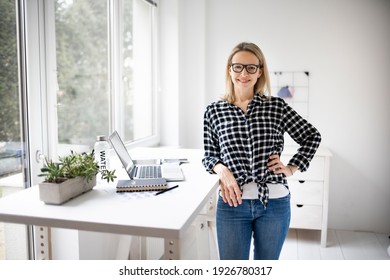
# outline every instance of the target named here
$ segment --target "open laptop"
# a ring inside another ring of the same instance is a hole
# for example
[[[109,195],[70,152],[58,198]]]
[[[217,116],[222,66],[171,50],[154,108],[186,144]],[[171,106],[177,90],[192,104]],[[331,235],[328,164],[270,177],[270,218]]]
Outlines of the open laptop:
[[[177,164],[150,164],[146,165],[142,164],[137,164],[133,161],[124,144],[117,131],[115,131],[108,137],[111,143],[123,166],[131,179],[145,179],[164,178],[168,181],[180,181],[184,180],[184,176],[181,167]]]

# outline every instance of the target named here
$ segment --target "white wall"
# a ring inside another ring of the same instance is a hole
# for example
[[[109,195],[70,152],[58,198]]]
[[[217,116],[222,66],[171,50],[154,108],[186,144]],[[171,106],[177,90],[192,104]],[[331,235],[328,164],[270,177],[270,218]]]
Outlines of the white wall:
[[[160,1],[164,3],[159,5],[159,34],[160,38],[158,46],[160,50],[159,55],[160,59],[159,64],[160,76],[158,97],[161,105],[158,121],[161,132],[161,144],[165,145],[178,146],[179,144],[179,126],[178,122],[179,116],[179,54],[179,39],[178,35],[179,23],[179,17],[178,0],[169,0],[167,1]]]
[[[179,68],[176,77],[169,76],[178,84],[179,107],[177,124],[179,131],[175,141],[183,147],[202,148],[202,122],[204,108],[210,102],[218,99],[224,92],[224,68],[229,51],[240,41],[251,41],[259,44],[265,53],[270,71],[310,71],[310,120],[322,133],[324,146],[330,148],[334,155],[331,164],[329,228],[383,232],[390,232],[390,185],[387,175],[390,170],[389,126],[390,114],[388,109],[390,98],[390,2],[385,0],[293,0],[199,0],[165,0],[158,3],[161,9],[173,2],[178,9],[177,28],[174,33],[173,49],[178,48],[177,56]],[[160,40],[169,46],[166,39],[163,35]],[[162,13],[159,17],[164,18],[168,13]]]

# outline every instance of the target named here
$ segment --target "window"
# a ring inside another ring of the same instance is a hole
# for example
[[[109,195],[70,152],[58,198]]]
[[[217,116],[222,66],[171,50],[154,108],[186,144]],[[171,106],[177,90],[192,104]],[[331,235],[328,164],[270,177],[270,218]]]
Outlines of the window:
[[[86,145],[91,146],[95,139],[96,135],[105,134],[109,131],[109,113],[110,109],[109,98],[110,87],[109,78],[109,64],[108,57],[109,47],[107,5],[107,0],[56,0],[55,5],[55,32],[57,72],[57,104],[58,130],[58,144],[65,144]]]
[[[14,191],[21,190],[36,179],[32,178],[39,172],[39,160],[43,154],[53,158],[74,149],[91,150],[97,135],[108,135],[114,129],[118,130],[126,142],[157,143],[156,127],[155,76],[155,16],[156,4],[147,0],[39,0],[33,1],[1,0],[0,5],[0,38],[1,42],[0,71],[0,197]],[[26,226],[0,223],[0,258],[20,259],[30,257]],[[31,144],[33,152],[28,151]],[[31,153],[31,158],[25,158]]]
[[[146,0],[124,0],[118,1],[96,0],[55,0],[54,10],[55,14],[54,31],[50,31],[50,21],[46,24],[47,40],[53,40],[50,35],[55,33],[55,54],[50,48],[47,59],[52,68],[56,69],[55,74],[47,77],[49,83],[56,85],[52,88],[56,97],[52,99],[52,106],[56,108],[50,117],[49,131],[53,131],[53,135],[57,134],[59,154],[69,152],[69,146],[76,146],[91,149],[95,141],[97,135],[108,135],[115,129],[119,131],[126,142],[156,138],[155,115],[155,98],[154,15],[155,5]]]

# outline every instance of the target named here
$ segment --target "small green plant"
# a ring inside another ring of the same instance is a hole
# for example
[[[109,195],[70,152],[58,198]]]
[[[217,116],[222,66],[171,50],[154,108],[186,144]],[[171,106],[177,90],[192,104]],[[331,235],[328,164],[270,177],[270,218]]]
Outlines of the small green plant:
[[[55,183],[59,183],[63,182],[68,179],[73,178],[80,176],[87,180],[88,183],[94,176],[96,176],[100,171],[102,179],[107,180],[107,182],[113,182],[116,177],[115,174],[115,170],[111,171],[107,170],[100,170],[95,160],[94,155],[94,150],[90,153],[78,153],[71,151],[71,154],[64,157],[60,157],[58,162],[54,162],[48,159],[45,159],[45,163],[41,170],[42,173],[38,176],[45,177],[45,182]]]

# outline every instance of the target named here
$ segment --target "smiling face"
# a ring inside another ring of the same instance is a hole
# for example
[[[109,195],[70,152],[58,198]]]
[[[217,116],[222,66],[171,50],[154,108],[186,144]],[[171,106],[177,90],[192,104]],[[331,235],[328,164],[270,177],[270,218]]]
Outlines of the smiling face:
[[[253,71],[253,67],[259,65],[259,59],[252,52],[246,51],[239,51],[233,56],[232,61],[232,66],[229,67],[229,71],[232,82],[234,85],[235,92],[250,91],[253,93],[255,84],[262,73],[261,69],[258,66],[256,71],[252,74],[248,72],[248,68],[252,73],[251,68]],[[245,65],[240,73],[234,72],[241,70],[240,67],[235,67],[234,63],[235,64],[240,64]]]

